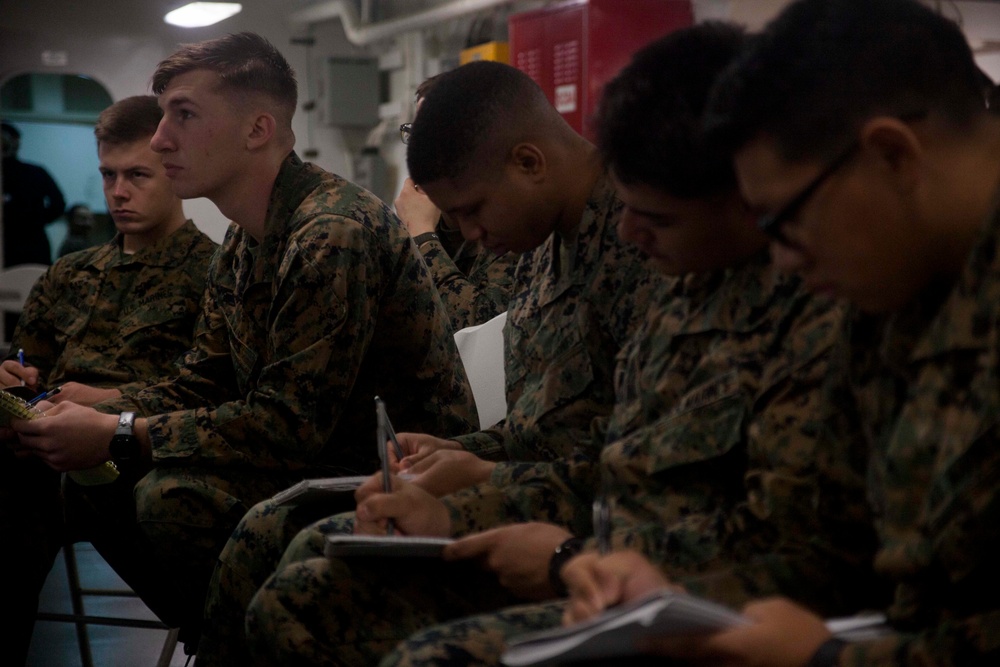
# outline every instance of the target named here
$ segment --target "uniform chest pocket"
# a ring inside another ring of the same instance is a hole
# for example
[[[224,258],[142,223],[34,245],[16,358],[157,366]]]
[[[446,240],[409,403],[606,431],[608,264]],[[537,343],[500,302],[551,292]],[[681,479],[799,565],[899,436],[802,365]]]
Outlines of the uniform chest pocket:
[[[61,333],[65,340],[71,339],[82,331],[86,327],[89,317],[89,313],[79,308],[76,304],[63,300],[53,306],[50,312],[52,321],[57,331]]]
[[[506,350],[507,391],[509,404],[513,396],[515,405],[520,404],[520,412],[532,414],[536,421],[549,412],[572,402],[585,393],[594,381],[594,371],[589,352],[577,330],[567,331],[557,345],[541,345],[518,336],[511,338],[511,347],[522,343],[524,347]]]
[[[722,457],[745,441],[745,427],[749,414],[749,402],[737,388],[734,373],[731,382],[725,382],[700,390],[691,400],[681,401],[677,409],[661,421],[659,430],[661,434],[655,440],[659,445],[649,453],[649,474],[659,473],[680,467]]]
[[[190,340],[193,330],[194,312],[185,308],[183,302],[175,305],[147,306],[128,313],[123,314],[119,326],[120,335],[125,339],[143,337],[153,331],[168,332],[174,331],[178,335],[184,335]]]

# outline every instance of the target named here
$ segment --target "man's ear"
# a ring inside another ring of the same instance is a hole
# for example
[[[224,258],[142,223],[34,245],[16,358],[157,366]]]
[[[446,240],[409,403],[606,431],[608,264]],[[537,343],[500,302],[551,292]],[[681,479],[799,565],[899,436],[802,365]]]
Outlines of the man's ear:
[[[909,124],[895,117],[881,116],[870,119],[862,126],[859,139],[862,149],[875,156],[897,180],[903,188],[908,189],[914,185],[922,162],[926,156],[926,151],[920,137]]]
[[[255,150],[263,146],[274,136],[276,129],[276,120],[272,114],[264,112],[259,112],[252,120],[246,139],[246,148],[249,150]]]
[[[542,150],[532,143],[522,143],[516,145],[511,149],[509,161],[511,166],[517,173],[528,177],[534,180],[540,180],[545,177],[547,168],[546,158]]]

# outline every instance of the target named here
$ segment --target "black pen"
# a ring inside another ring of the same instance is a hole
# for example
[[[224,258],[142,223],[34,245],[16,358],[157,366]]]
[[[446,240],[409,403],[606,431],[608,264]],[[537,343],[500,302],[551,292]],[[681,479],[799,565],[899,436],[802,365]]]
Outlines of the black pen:
[[[50,390],[46,391],[31,399],[27,403],[30,407],[41,401],[57,394],[61,392],[61,386],[58,386]]]
[[[375,398],[376,403],[377,417],[380,419],[388,439],[393,443],[394,450],[398,462],[402,460],[404,455],[396,434],[386,411],[384,401],[377,396]]]
[[[384,411],[384,405],[377,395],[375,398],[376,405],[377,431],[377,449],[381,463],[383,478],[383,489],[386,494],[391,493],[391,488],[390,469],[386,442],[387,442],[386,418]],[[387,520],[387,535],[394,535],[394,522],[391,518]]]

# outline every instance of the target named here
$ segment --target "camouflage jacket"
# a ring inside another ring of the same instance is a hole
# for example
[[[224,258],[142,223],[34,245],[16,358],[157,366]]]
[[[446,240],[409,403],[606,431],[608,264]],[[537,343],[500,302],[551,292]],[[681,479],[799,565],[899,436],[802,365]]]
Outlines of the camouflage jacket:
[[[641,321],[652,292],[664,279],[650,268],[636,248],[618,239],[615,226],[623,207],[607,177],[601,177],[593,188],[580,223],[572,235],[552,234],[540,247],[522,255],[515,272],[513,290],[504,331],[504,348],[507,415],[500,423],[484,431],[454,438],[470,451],[488,460],[547,461],[570,455],[575,448],[595,458],[603,442],[605,424],[614,404],[613,370],[615,357]],[[501,484],[506,476],[506,464],[499,464],[494,474],[494,481]]]
[[[38,368],[41,385],[49,388],[70,380],[98,387],[114,387],[134,382],[141,385],[176,372],[175,362],[190,348],[205,286],[208,268],[217,245],[190,222],[160,241],[129,256],[121,251],[121,234],[104,244],[62,257],[35,284],[27,300],[13,338],[12,351],[24,348],[27,363]]]
[[[857,318],[851,332],[851,369],[861,411],[872,438],[872,461],[869,473],[869,494],[881,540],[875,563],[876,570],[896,587],[888,615],[900,633],[884,639],[849,646],[841,658],[842,665],[1000,665],[1000,602],[997,597],[1000,559],[1000,388],[1000,215],[998,211],[985,227],[956,284],[935,284],[909,308],[888,318]]]
[[[485,484],[448,497],[457,534],[519,519],[560,523],[579,536],[592,535],[591,508],[597,489],[611,501],[613,547],[640,549],[671,576],[707,596],[737,604],[756,595],[783,591],[828,610],[848,611],[870,592],[870,578],[852,575],[869,565],[876,541],[865,508],[863,472],[865,448],[855,421],[830,421],[823,407],[831,351],[842,332],[843,309],[808,295],[797,279],[780,276],[762,252],[736,268],[684,277],[664,289],[657,304],[649,304],[649,318],[619,356],[616,374],[617,400],[599,466],[580,458],[551,464],[521,464],[514,483],[497,492]]]
[[[519,255],[512,253],[497,255],[487,250],[477,243],[460,242],[453,252],[449,253],[443,238],[422,243],[419,247],[439,293],[449,313],[454,330],[481,324],[506,311],[511,294],[513,276]],[[443,235],[439,223],[439,238]]]
[[[261,244],[232,224],[210,270],[202,325],[177,377],[117,402],[132,405],[148,418],[154,461],[160,464],[249,467],[312,474],[369,473],[377,469],[374,396],[382,396],[396,430],[469,430],[475,422],[475,406],[446,315],[426,268],[404,227],[385,205],[362,188],[301,160],[292,152],[282,166],[271,195]],[[120,407],[109,401],[101,407],[110,410]]]

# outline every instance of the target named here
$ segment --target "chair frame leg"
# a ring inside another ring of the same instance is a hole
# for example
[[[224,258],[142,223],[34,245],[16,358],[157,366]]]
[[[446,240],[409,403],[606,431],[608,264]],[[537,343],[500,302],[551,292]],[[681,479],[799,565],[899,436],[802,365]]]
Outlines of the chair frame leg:
[[[122,597],[138,597],[132,590],[87,589],[81,586],[74,545],[68,542],[63,548],[69,591],[73,610],[73,614],[38,612],[35,619],[60,622],[71,622],[75,626],[82,667],[94,667],[92,653],[89,639],[88,624],[150,629],[167,630],[167,635],[155,667],[169,667],[179,641],[180,628],[170,628],[158,620],[87,615],[84,606],[84,597],[88,595]]]
[[[76,632],[80,655],[83,667],[93,667],[93,662],[87,625],[81,618],[86,615],[81,588],[77,563],[75,556],[75,550],[72,545],[65,545],[63,550],[69,585],[73,614],[79,619],[75,621]]]

